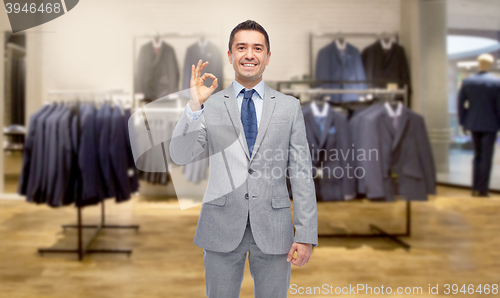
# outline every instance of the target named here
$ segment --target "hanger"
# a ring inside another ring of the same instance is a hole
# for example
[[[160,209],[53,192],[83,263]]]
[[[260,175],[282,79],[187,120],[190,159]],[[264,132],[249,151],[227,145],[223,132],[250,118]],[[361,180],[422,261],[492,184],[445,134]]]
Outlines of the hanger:
[[[207,45],[208,41],[206,37],[206,34],[204,33],[203,32],[198,40],[198,45],[201,47],[205,47]]]
[[[155,36],[153,37],[152,42],[154,48],[160,48],[161,46],[162,41],[161,36],[158,31],[157,31]]]
[[[335,42],[337,46],[337,47],[340,51],[344,51],[346,48],[346,43],[345,38],[341,35],[339,33],[339,38],[336,39]]]

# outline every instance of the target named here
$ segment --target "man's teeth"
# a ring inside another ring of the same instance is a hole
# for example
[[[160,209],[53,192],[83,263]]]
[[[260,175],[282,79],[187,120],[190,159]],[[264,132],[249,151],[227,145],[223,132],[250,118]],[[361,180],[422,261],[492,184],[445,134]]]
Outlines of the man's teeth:
[[[256,66],[256,64],[242,64],[245,66]]]

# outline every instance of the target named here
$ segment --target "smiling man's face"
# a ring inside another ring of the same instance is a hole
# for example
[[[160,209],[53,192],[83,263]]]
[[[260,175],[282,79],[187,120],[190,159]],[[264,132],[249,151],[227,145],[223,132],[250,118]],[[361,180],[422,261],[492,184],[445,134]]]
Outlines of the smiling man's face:
[[[262,79],[262,75],[270,60],[271,52],[267,53],[267,48],[265,42],[265,36],[257,30],[240,30],[234,36],[234,41],[231,47],[232,51],[228,51],[229,62],[232,64],[235,71],[235,79],[244,86],[248,88],[257,85]]]

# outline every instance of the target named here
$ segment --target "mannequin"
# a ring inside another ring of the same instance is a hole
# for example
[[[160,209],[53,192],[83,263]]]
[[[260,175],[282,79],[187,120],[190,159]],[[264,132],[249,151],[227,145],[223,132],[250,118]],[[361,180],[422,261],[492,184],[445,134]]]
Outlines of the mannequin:
[[[483,54],[478,57],[478,72],[463,81],[459,94],[458,102],[459,120],[465,135],[470,130],[474,147],[472,195],[476,197],[489,197],[488,191],[490,176],[493,160],[494,147],[500,125],[500,82],[500,78],[488,73],[494,61],[493,55]]]

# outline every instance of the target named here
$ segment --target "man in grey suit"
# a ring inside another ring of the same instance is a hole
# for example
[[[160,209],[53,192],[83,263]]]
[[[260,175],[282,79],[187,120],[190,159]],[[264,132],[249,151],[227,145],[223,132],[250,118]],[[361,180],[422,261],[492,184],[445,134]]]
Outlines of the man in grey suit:
[[[199,74],[208,63],[199,61],[197,66],[192,66],[190,100],[174,131],[170,146],[170,156],[176,164],[188,164],[208,145],[209,151],[209,178],[195,235],[194,244],[204,249],[204,256],[207,297],[228,298],[239,297],[247,252],[254,285],[255,297],[275,298],[286,297],[290,281],[291,263],[301,267],[309,261],[313,246],[317,245],[317,217],[315,191],[311,171],[312,165],[300,103],[295,97],[287,96],[268,87],[262,80],[262,75],[271,57],[269,38],[263,27],[256,22],[248,20],[236,26],[230,34],[228,58],[235,71],[235,81],[226,89],[212,95],[218,84],[217,78],[211,73]],[[295,233],[291,213],[291,203],[286,183],[287,171],[290,178],[293,196]],[[214,80],[210,88],[202,85],[208,76]]]

